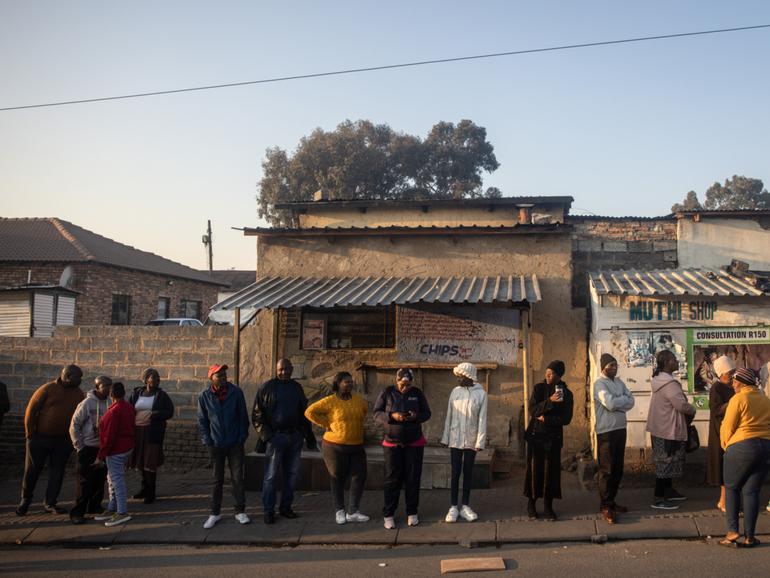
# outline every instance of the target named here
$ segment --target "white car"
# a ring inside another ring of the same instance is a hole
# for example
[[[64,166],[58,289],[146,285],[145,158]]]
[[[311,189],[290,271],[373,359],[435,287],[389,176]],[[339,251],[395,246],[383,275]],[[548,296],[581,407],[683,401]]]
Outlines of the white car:
[[[193,318],[166,318],[164,319],[156,319],[148,322],[147,325],[150,326],[203,326],[203,323],[197,319]]]

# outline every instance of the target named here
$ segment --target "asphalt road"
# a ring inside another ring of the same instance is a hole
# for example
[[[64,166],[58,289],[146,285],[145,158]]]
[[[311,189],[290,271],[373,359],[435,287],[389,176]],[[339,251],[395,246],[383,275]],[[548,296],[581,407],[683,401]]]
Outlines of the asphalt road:
[[[154,576],[191,578],[198,576],[286,576],[310,578],[354,576],[366,577],[439,576],[441,559],[453,558],[501,556],[506,564],[506,572],[473,573],[480,578],[499,576],[620,576],[624,577],[667,575],[679,578],[735,575],[751,570],[770,568],[770,543],[750,550],[732,550],[704,541],[651,540],[609,543],[604,545],[578,544],[523,545],[499,548],[466,549],[454,546],[435,546],[384,548],[344,547],[300,547],[289,549],[234,547],[114,547],[110,549],[62,549],[25,547],[0,549],[0,574],[32,578],[36,576]]]

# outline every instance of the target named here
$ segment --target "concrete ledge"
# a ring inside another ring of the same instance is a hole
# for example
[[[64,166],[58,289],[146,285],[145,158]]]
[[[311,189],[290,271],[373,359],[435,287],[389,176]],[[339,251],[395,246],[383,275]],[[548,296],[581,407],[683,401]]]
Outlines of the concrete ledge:
[[[253,520],[251,524],[241,525],[231,516],[225,516],[212,530],[202,530],[206,534],[204,544],[234,544],[280,546],[295,546],[299,544],[306,522],[277,520],[276,524],[269,526],[265,525],[260,518]]]
[[[584,520],[562,520],[555,522],[548,522],[543,520],[525,521],[514,520],[508,521],[501,521],[497,523],[497,543],[501,544],[512,543],[540,543],[547,542],[590,541],[592,536],[597,534],[595,520],[590,519]]]
[[[202,528],[205,515],[199,522],[181,523],[174,522],[168,523],[138,523],[128,522],[116,538],[114,544],[180,544],[197,545],[203,543],[207,535],[207,531]]]
[[[497,524],[493,522],[475,522],[471,523],[459,521],[453,524],[443,522],[423,523],[415,527],[408,527],[405,523],[399,524],[398,533],[396,543],[400,545],[435,544],[457,544],[461,542],[477,543],[480,545],[495,544],[497,536]]]
[[[301,545],[340,544],[395,545],[400,530],[386,530],[382,525],[381,518],[373,518],[367,523],[348,523],[340,526],[334,523],[316,523],[310,522],[305,525],[300,541]]]
[[[28,545],[47,545],[64,544],[80,546],[108,546],[112,544],[125,526],[119,526],[108,528],[101,524],[87,524],[75,526],[67,522],[62,524],[38,526],[24,539],[23,544]]]
[[[602,519],[596,521],[597,533],[607,535],[609,540],[650,539],[685,538],[699,538],[700,534],[693,517],[642,517],[626,514],[621,518],[619,523],[610,526]]]

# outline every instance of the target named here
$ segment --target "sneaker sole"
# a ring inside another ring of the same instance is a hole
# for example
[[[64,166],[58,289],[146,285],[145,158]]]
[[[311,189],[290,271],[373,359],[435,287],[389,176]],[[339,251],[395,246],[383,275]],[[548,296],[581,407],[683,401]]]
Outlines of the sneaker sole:
[[[677,506],[673,507],[669,506],[656,506],[654,505],[650,507],[654,509],[665,510],[677,510],[680,508]]]

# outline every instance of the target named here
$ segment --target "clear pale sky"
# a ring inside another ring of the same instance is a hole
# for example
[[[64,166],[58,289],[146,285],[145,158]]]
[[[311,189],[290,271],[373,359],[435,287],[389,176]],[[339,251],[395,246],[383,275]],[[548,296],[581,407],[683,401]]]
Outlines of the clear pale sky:
[[[603,215],[660,215],[692,188],[701,195],[711,183],[738,174],[770,180],[770,29],[538,54],[64,107],[0,112],[0,215],[12,217],[57,216],[127,244],[200,268],[207,266],[201,238],[208,218],[214,225],[214,268],[255,268],[255,242],[230,227],[257,226],[256,188],[266,147],[277,145],[290,150],[316,127],[331,129],[345,119],[367,119],[424,137],[435,122],[469,119],[485,127],[501,167],[485,179],[485,186],[498,186],[505,195],[573,195],[574,207]],[[145,2],[0,0],[0,107],[170,89],[430,59],[663,34],[770,23],[769,1],[530,2],[404,1]]]

